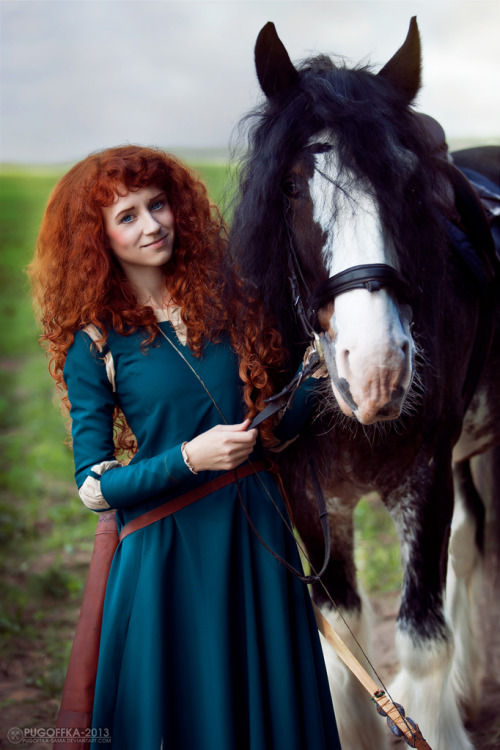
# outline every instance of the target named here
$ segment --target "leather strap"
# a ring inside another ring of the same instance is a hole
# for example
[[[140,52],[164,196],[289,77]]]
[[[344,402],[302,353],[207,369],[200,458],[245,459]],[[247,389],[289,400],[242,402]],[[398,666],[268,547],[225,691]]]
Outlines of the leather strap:
[[[401,274],[393,268],[385,264],[378,263],[355,266],[345,270],[331,277],[317,288],[310,296],[308,302],[309,308],[316,313],[319,309],[333,300],[336,296],[354,289],[363,288],[371,292],[379,291],[383,287],[388,287],[395,291],[400,302],[410,303],[412,295],[409,285]]]
[[[261,543],[272,555],[277,560],[291,573],[303,583],[310,584],[317,582],[321,577],[329,564],[331,543],[328,511],[324,495],[317,474],[312,454],[308,452],[308,457],[310,468],[310,476],[317,505],[319,518],[323,533],[324,539],[324,560],[321,570],[310,575],[304,575],[280,555],[273,550],[264,540],[253,522],[240,494],[240,503],[249,524],[251,528]],[[292,519],[292,512],[285,494],[284,498],[289,514]]]
[[[233,470],[227,472],[206,483],[199,485],[192,490],[161,505],[141,515],[127,523],[122,529],[119,537],[120,541],[132,533],[165,518],[204,497],[228,485],[255,473],[262,471],[269,471],[273,473],[278,473],[278,467],[270,461],[261,461],[245,464]]]
[[[80,613],[72,648],[57,721],[57,728],[68,730],[79,730],[81,734],[78,746],[79,750],[87,750],[90,742],[87,730],[91,725],[104,601],[109,570],[118,542],[118,534],[114,511],[99,513],[94,547]],[[67,731],[67,742],[63,736],[57,746],[58,750],[74,750],[76,744],[72,744],[71,732]]]
[[[252,419],[248,429],[252,429],[280,410],[288,409],[291,405],[296,392],[304,381],[321,367],[324,361],[317,351],[314,351],[309,361],[280,392],[269,398],[264,402],[268,405]]]

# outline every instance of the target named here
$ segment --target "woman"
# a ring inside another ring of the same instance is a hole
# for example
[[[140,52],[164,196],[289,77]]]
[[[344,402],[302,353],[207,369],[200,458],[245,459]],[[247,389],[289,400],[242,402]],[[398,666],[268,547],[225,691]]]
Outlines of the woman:
[[[277,443],[270,424],[263,422],[259,435],[248,423],[276,388],[283,356],[277,332],[267,324],[256,301],[240,302],[236,281],[223,272],[226,243],[222,221],[208,200],[204,186],[176,159],[158,150],[131,146],[105,150],[78,163],[57,185],[46,208],[31,274],[52,361],[52,373],[70,404],[76,479],[83,503],[95,512],[115,508],[118,529],[198,487],[204,496],[184,508],[125,536],[116,550],[107,583],[92,726],[111,735],[111,748],[201,750],[338,748],[338,738],[318,636],[306,587],[271,555],[261,540],[295,566],[300,567],[295,541],[284,523],[288,517],[274,478],[262,465],[263,445]],[[308,381],[275,432],[282,441],[292,438],[313,404],[314,382]],[[210,491],[210,482],[221,477],[229,478],[225,487]],[[128,464],[122,458],[127,451],[135,454]]]

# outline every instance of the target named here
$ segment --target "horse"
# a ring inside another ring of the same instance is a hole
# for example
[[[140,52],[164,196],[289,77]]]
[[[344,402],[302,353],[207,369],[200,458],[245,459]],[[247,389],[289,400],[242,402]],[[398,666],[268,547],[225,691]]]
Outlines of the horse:
[[[411,107],[421,84],[420,34],[414,17],[403,45],[377,73],[368,64],[352,67],[321,54],[294,65],[271,22],[260,31],[255,48],[255,65],[265,101],[244,119],[248,138],[229,238],[230,253],[249,296],[258,293],[280,332],[288,357],[283,378],[292,376],[311,337],[321,342],[329,378],[323,379],[316,413],[299,438],[278,456],[296,524],[313,570],[319,570],[323,559],[323,538],[312,498],[306,455],[312,453],[328,506],[331,539],[330,558],[322,578],[311,587],[314,601],[352,650],[359,655],[358,643],[368,652],[369,631],[366,600],[357,580],[354,561],[353,510],[362,496],[376,491],[393,520],[400,540],[403,580],[395,633],[400,669],[389,691],[418,725],[434,750],[472,750],[464,723],[478,699],[479,659],[471,642],[472,620],[466,605],[479,559],[485,513],[470,470],[470,458],[499,444],[500,404],[497,384],[500,359],[499,310],[494,293],[498,269],[486,215],[469,183],[454,165],[435,129]],[[344,750],[381,750],[390,736],[367,695],[324,642],[325,659],[342,743]]]

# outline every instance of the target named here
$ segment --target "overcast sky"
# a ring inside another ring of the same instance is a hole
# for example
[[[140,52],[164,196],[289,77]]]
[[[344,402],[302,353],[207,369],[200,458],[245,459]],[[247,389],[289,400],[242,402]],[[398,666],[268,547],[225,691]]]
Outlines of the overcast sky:
[[[500,144],[500,3],[496,0],[290,0],[262,2],[258,0],[1,0],[1,123],[0,160],[4,162],[72,162],[99,148],[130,142],[164,146],[173,150],[183,147],[226,147],[238,119],[259,101],[261,95],[254,74],[253,50],[257,33],[268,20],[272,20],[293,61],[317,52],[346,56],[351,62],[370,61],[379,69],[403,43],[412,14],[417,16],[423,44],[424,84],[417,107],[440,120],[451,139],[484,138]]]

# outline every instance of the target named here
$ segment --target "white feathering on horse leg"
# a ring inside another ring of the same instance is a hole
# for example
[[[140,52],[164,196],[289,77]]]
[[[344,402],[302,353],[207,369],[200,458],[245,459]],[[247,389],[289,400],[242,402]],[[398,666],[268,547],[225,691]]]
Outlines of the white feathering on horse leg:
[[[389,747],[389,742],[392,736],[383,719],[377,712],[376,707],[366,690],[339,658],[331,645],[320,635],[341,744],[343,750],[384,750]],[[364,657],[342,619],[330,606],[322,606],[321,612],[354,655],[368,671],[371,671]],[[366,614],[370,609],[364,597],[361,614],[342,612],[355,638],[361,643],[365,653],[369,653],[370,623]]]
[[[459,709],[451,679],[451,668],[453,653],[452,635],[448,641],[425,639],[417,646],[409,636],[397,628],[396,643],[401,669],[389,689],[392,700],[403,705],[406,715],[418,724],[422,733],[432,750],[475,750],[463,727]]]
[[[481,591],[483,569],[481,557],[475,542],[476,522],[468,510],[458,482],[455,482],[455,503],[449,550],[445,606],[453,630],[455,642],[455,649],[451,672],[451,680],[457,700],[466,719],[474,719],[478,713],[481,683],[484,667],[482,655],[478,647],[476,615]]]

